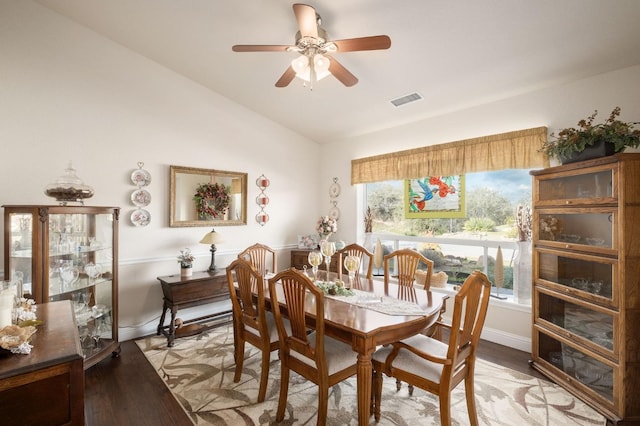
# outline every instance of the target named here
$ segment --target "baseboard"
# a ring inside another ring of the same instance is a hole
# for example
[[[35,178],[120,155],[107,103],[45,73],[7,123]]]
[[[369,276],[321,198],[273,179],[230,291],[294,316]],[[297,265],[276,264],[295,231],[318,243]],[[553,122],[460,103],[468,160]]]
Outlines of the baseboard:
[[[181,318],[184,322],[209,315],[219,312],[223,312],[231,310],[231,301],[227,300],[197,307],[179,310],[176,315],[176,318]],[[119,328],[118,332],[119,342],[136,339],[142,337],[156,334],[160,318],[159,314],[155,319],[137,327]],[[170,315],[168,311],[165,320],[165,325],[169,325]]]
[[[519,350],[526,352],[531,352],[532,343],[530,338],[526,338],[522,336],[509,333],[499,330],[489,328],[485,326],[481,334],[481,339]]]

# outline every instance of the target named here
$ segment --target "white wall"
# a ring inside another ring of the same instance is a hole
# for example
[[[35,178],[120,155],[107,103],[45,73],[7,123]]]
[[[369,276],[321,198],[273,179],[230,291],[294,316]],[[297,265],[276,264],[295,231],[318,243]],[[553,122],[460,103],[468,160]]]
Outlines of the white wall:
[[[433,117],[407,125],[343,140],[338,140],[322,147],[322,161],[327,167],[321,170],[320,180],[322,185],[328,187],[332,177],[337,177],[342,184],[342,193],[339,199],[341,218],[336,238],[348,241],[363,241],[363,204],[356,187],[350,185],[350,163],[351,159],[476,137],[547,125],[550,133],[564,127],[575,127],[578,121],[590,115],[594,110],[598,110],[597,123],[605,121],[614,107],[620,106],[622,110],[621,119],[625,121],[640,121],[640,66],[634,66],[559,86],[545,89],[460,111],[440,117]],[[485,333],[490,340],[527,350],[531,336],[531,313],[527,310],[510,310],[507,304],[492,302],[485,327]],[[421,102],[428,102],[428,96]]]
[[[68,161],[72,160],[79,177],[94,188],[95,194],[86,204],[120,206],[120,336],[125,339],[154,331],[161,311],[162,297],[157,276],[176,273],[180,270],[175,258],[181,248],[190,247],[197,257],[195,268],[205,270],[210,264],[209,246],[197,244],[209,228],[169,228],[169,164],[236,171],[248,173],[248,225],[217,228],[227,242],[217,245],[216,264],[224,267],[243,248],[258,241],[284,251],[280,265],[288,265],[288,249],[297,243],[297,235],[312,233],[320,208],[316,197],[308,197],[309,189],[318,187],[318,167],[314,162],[294,160],[319,157],[319,148],[317,144],[258,115],[32,2],[0,2],[0,138],[2,145],[0,160],[0,204],[55,204],[55,200],[44,195],[43,188],[63,173]],[[133,227],[129,218],[134,208],[129,196],[135,188],[129,178],[140,161],[153,177],[149,186],[151,223],[146,227]],[[259,210],[254,201],[259,192],[255,182],[262,173],[272,181],[267,191],[270,201],[266,209],[271,218],[264,228],[258,225],[254,218]]]

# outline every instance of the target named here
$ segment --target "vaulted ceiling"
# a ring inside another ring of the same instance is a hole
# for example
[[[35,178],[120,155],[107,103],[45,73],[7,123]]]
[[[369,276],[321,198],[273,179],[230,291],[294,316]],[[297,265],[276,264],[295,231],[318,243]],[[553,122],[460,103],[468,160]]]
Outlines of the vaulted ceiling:
[[[322,18],[322,25],[332,40],[383,34],[391,36],[390,50],[334,53],[334,57],[360,80],[354,87],[346,87],[332,76],[317,82],[311,90],[296,78],[287,88],[276,88],[275,84],[296,54],[288,52],[234,53],[230,47],[236,44],[294,44],[297,25],[291,2],[280,0],[108,0],[35,0],[41,4],[142,55],[202,85],[319,143],[325,143],[463,109],[640,63],[640,0],[454,0],[355,0],[343,1],[317,0],[310,4]],[[424,99],[395,108],[389,101],[417,91]]]

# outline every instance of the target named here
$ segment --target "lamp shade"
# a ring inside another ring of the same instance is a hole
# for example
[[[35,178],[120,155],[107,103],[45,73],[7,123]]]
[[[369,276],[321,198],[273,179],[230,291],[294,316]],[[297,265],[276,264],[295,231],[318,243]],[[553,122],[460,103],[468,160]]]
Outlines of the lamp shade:
[[[200,243],[205,244],[215,244],[224,242],[224,238],[218,233],[214,230],[211,230],[213,231],[206,233],[200,241]]]
[[[309,58],[304,55],[300,55],[291,62],[291,66],[296,73],[297,74],[301,74],[308,73],[309,69]]]
[[[324,76],[328,75],[329,71],[330,62],[329,62],[328,58],[320,54],[316,54],[313,58],[315,71],[321,79],[320,75]]]

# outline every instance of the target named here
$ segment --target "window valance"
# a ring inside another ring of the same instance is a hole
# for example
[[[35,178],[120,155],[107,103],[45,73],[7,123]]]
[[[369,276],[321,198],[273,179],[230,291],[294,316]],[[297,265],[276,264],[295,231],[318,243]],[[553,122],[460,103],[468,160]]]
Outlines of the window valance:
[[[525,169],[549,166],[549,157],[538,151],[547,138],[547,127],[534,128],[434,145],[352,160],[351,184],[366,183],[389,180],[413,179],[430,176],[463,174],[473,172],[507,169]]]

